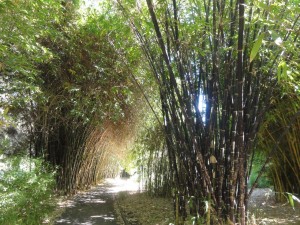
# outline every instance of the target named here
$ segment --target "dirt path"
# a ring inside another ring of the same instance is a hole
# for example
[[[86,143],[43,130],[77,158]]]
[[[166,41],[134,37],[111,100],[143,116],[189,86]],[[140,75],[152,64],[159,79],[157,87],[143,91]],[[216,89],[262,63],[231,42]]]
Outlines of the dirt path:
[[[275,198],[275,193],[269,188],[259,188],[254,190],[250,199],[249,204],[250,216],[254,224],[269,225],[275,224],[288,225],[300,225],[300,205],[296,201],[294,209],[290,206],[288,202],[284,203],[276,203]]]
[[[138,190],[138,184],[132,180],[118,179],[107,179],[104,183],[97,186],[86,192],[80,193],[76,195],[73,199],[61,203],[59,207],[64,207],[65,209],[61,216],[55,220],[55,225],[97,225],[117,225],[117,218],[114,211],[114,198],[116,194],[122,191],[127,191],[129,192]]]

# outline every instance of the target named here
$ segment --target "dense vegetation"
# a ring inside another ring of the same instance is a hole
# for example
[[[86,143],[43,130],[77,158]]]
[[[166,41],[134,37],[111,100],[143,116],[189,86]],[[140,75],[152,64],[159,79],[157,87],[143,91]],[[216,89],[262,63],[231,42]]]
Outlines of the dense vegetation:
[[[32,185],[43,191],[30,204],[33,210],[45,201],[51,202],[54,172],[48,167],[55,168],[56,189],[66,194],[74,193],[79,189],[86,189],[103,178],[116,176],[122,168],[129,168],[130,163],[136,167],[149,193],[163,196],[172,195],[175,203],[176,224],[183,224],[188,210],[195,224],[247,223],[247,207],[249,196],[259,180],[251,176],[251,187],[248,182],[253,168],[259,178],[266,169],[267,182],[272,182],[278,192],[299,194],[299,96],[299,20],[300,14],[299,1],[216,0],[188,1],[173,0],[169,1],[103,1],[97,9],[84,10],[78,1],[61,1],[49,0],[27,1],[8,0],[0,2],[0,123],[0,152],[4,162],[9,161],[12,155],[28,155],[24,158],[13,159],[11,168],[1,175],[1,196],[25,196],[15,206],[22,207],[25,203],[21,201],[32,192],[27,191]],[[19,222],[21,214],[13,214],[15,209],[4,200],[1,208],[8,217],[3,217],[4,221],[13,220]],[[38,222],[48,211],[48,202],[45,209],[35,215]],[[30,169],[21,168],[21,160],[29,161]],[[19,187],[15,193],[10,193],[12,184]],[[22,215],[30,215],[26,210]]]
[[[1,65],[3,102],[2,106],[5,115],[16,117],[27,134],[27,151],[31,156],[44,158],[53,165],[58,167],[57,185],[59,189],[67,193],[73,192],[77,189],[87,187],[106,176],[112,176],[118,172],[120,166],[116,162],[120,161],[126,148],[126,144],[134,134],[135,127],[139,119],[139,112],[143,107],[136,108],[137,104],[144,104],[130,74],[138,68],[137,62],[138,54],[133,55],[124,50],[132,45],[130,30],[115,15],[103,12],[103,14],[91,13],[85,17],[77,13],[76,7],[70,3],[62,4],[56,1],[38,1],[34,3],[9,1],[2,3],[3,16],[1,38],[3,48],[1,52],[3,58]],[[46,18],[50,15],[55,15],[51,21]],[[128,36],[127,40],[121,41],[122,36]],[[143,79],[142,73],[139,79]]]
[[[30,159],[26,157],[14,157],[1,164],[2,167],[5,166],[5,172],[0,173],[0,196],[1,200],[0,205],[0,224],[40,224],[50,216],[55,206],[55,197],[54,193],[55,181],[55,174],[51,168],[47,168],[44,164],[43,160],[39,159]]]

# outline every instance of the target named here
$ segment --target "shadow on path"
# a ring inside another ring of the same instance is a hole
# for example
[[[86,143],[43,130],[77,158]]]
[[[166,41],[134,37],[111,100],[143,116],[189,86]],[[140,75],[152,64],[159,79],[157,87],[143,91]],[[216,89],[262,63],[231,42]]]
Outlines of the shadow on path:
[[[77,225],[117,225],[115,212],[114,211],[114,196],[118,193],[122,191],[134,192],[138,191],[139,186],[138,183],[130,179],[106,179],[105,182],[97,186],[86,192],[80,193],[78,194],[71,200],[64,202],[66,208],[60,217],[56,220],[55,225],[64,225],[68,224]]]

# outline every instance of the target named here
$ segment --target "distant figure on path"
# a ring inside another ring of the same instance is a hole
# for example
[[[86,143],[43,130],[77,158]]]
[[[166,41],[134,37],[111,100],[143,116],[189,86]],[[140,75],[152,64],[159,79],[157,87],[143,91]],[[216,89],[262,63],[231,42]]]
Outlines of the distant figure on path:
[[[131,175],[127,172],[125,171],[127,170],[123,169],[120,175],[121,178],[130,178]]]

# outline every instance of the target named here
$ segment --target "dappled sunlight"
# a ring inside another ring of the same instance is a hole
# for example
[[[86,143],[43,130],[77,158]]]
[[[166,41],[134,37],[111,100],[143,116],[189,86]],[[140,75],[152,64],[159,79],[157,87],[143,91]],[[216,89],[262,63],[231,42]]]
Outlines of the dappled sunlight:
[[[60,208],[69,207],[74,207],[75,205],[75,201],[71,200],[67,200],[65,201],[59,202],[58,205]]]
[[[60,219],[55,222],[60,223],[71,224],[71,221],[68,219]]]
[[[140,190],[139,182],[137,182],[137,175],[124,179],[125,178],[108,179],[88,191],[79,193],[71,200],[67,200],[59,204],[59,207],[65,207],[66,209],[62,216],[57,220],[55,224],[78,224],[82,225],[97,224],[107,224],[114,225],[116,224],[116,220],[113,203],[114,203],[114,197],[117,193],[122,192],[135,193]]]
[[[102,204],[106,203],[106,201],[100,199],[96,199],[88,198],[87,199],[83,199],[84,204],[85,203],[89,203]]]
[[[109,215],[94,215],[96,216],[91,216],[91,218],[102,218],[106,221],[107,220],[115,220],[115,218]]]
[[[250,198],[249,205],[249,214],[252,224],[265,224],[269,225],[274,224],[299,224],[300,219],[299,214],[300,216],[300,207],[296,204],[293,210],[293,208],[288,202],[284,203],[277,203],[275,197],[275,193],[272,189],[268,188],[256,188],[253,192]]]

